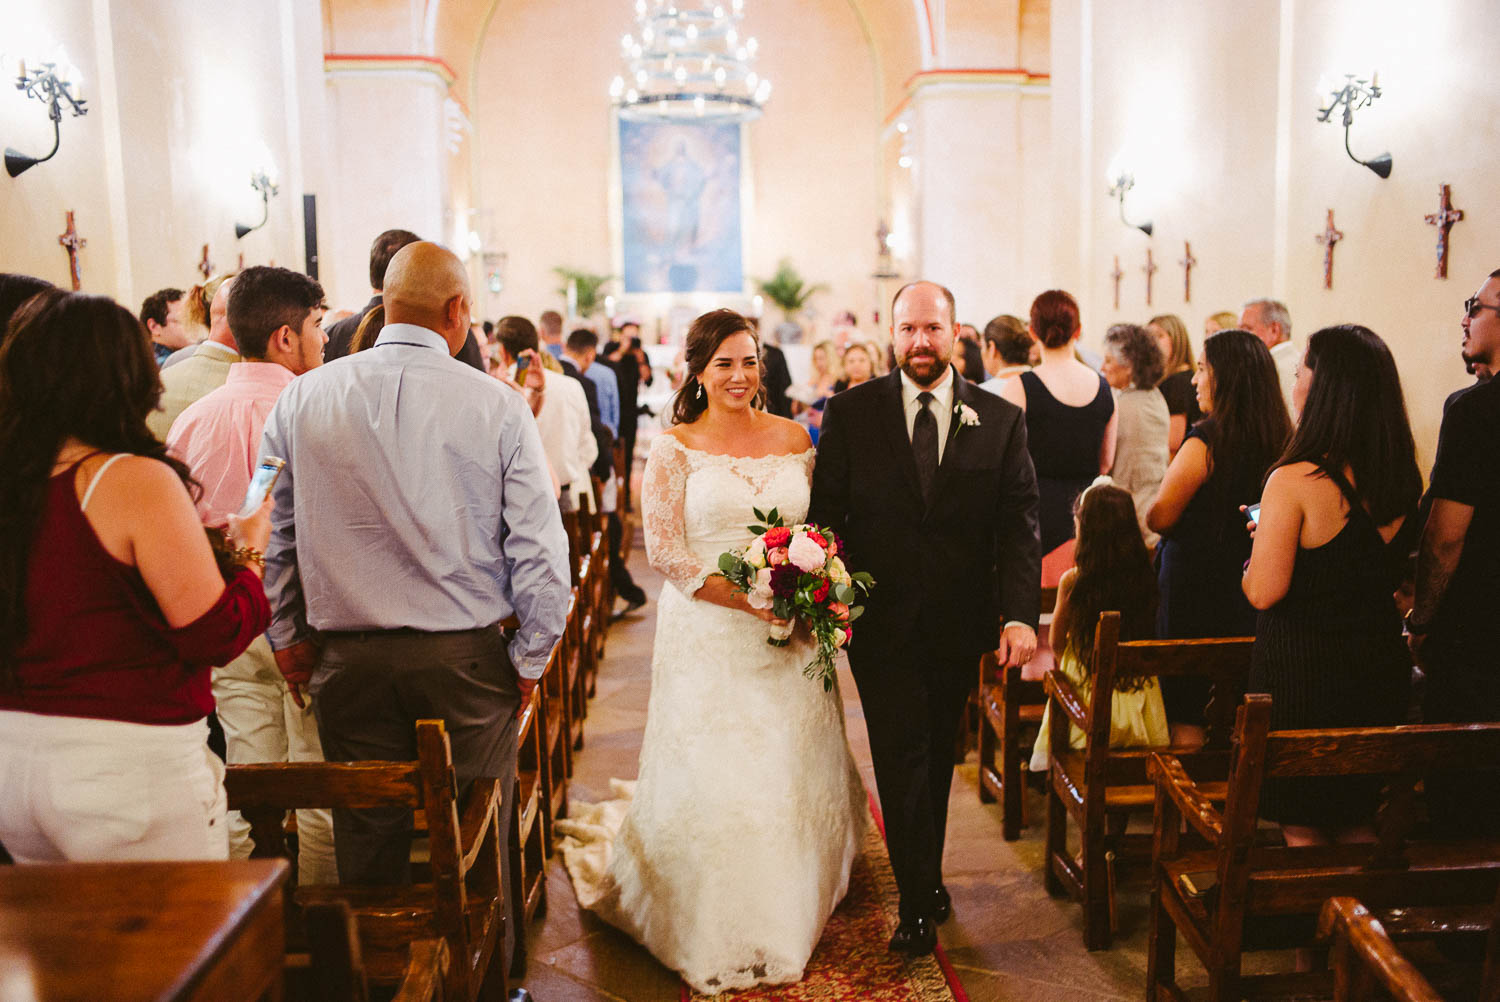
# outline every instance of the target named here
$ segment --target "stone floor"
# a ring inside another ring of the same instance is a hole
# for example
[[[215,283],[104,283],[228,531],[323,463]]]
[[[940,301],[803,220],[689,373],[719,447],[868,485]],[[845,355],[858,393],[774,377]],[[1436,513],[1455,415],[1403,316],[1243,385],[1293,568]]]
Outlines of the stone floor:
[[[944,874],[954,901],[954,917],[941,928],[941,942],[973,1002],[1137,999],[1143,996],[1148,893],[1141,874],[1122,874],[1119,907],[1120,934],[1112,951],[1088,954],[1082,946],[1080,910],[1075,904],[1050,898],[1042,888],[1041,797],[1031,795],[1031,826],[1015,844],[1002,841],[998,806],[978,803],[976,766],[973,755],[958,769],[952,792]],[[680,990],[678,978],[638,945],[577,906],[559,855],[550,862],[547,916],[530,930],[531,962],[523,983],[537,1001],[614,1000],[621,1002],[676,1002]],[[578,755],[569,797],[584,802],[607,797],[610,777],[634,778],[647,704],[654,624],[654,598],[662,581],[646,564],[639,545],[632,554],[630,568],[653,602],[613,627],[586,725],[586,746]],[[868,785],[873,789],[868,743],[854,687],[846,672],[842,680],[850,744]]]

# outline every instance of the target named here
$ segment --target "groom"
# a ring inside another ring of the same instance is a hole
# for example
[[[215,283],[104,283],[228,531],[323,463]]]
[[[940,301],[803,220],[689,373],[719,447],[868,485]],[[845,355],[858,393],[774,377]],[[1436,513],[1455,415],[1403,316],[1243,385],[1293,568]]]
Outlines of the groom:
[[[950,290],[929,281],[905,285],[893,299],[891,332],[899,370],[836,395],[826,403],[812,488],[810,521],[835,530],[845,541],[851,569],[869,571],[876,582],[855,629],[848,656],[864,710],[892,865],[900,894],[900,923],[889,947],[910,956],[930,953],[936,944],[936,926],[951,914],[951,902],[940,875],[957,728],[982,652],[994,650],[1003,665],[1024,664],[1036,650],[1041,558],[1037,519],[1038,495],[1022,410],[966,381],[950,364],[956,335],[954,300]]]

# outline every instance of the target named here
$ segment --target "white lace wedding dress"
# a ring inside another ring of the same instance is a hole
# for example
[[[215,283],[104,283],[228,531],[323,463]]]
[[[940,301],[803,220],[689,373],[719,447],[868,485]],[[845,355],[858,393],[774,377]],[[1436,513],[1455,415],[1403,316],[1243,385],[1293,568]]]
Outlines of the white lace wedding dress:
[[[840,694],[801,674],[814,652],[806,640],[781,649],[767,644],[768,624],[748,614],[689,598],[717,566],[718,554],[751,541],[752,508],[778,508],[789,525],[806,517],[813,452],[749,459],[700,453],[664,433],[653,441],[644,475],[643,519],[649,560],[667,579],[659,599],[650,697],[637,783],[613,783],[618,799],[595,805],[574,804],[572,819],[559,823],[564,858],[581,904],[634,937],[697,990],[707,993],[798,981],[827,919],[844,895],[868,813],[863,786],[848,750]]]

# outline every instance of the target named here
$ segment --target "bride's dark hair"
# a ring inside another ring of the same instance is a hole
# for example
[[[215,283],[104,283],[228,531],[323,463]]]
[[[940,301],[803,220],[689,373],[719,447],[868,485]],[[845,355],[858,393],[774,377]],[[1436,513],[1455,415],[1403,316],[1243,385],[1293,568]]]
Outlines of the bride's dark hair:
[[[755,342],[758,359],[760,355],[760,344],[758,334],[752,322],[742,315],[729,309],[717,309],[699,316],[691,325],[685,338],[685,361],[688,373],[675,398],[672,416],[672,424],[693,423],[707,410],[707,400],[700,378],[722,343],[731,336],[742,333],[750,335]],[[760,374],[760,385],[753,401],[754,406],[763,408],[765,401],[763,359]]]

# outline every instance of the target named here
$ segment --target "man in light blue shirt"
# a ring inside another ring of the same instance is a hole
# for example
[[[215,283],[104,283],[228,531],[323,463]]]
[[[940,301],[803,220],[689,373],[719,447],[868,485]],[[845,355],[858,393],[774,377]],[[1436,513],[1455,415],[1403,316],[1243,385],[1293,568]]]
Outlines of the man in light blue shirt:
[[[293,687],[308,683],[328,760],[413,759],[415,720],[441,716],[448,726],[461,796],[478,776],[508,778],[515,770],[517,710],[525,705],[564,626],[569,590],[567,544],[535,422],[522,395],[453,358],[468,338],[471,300],[464,268],[453,254],[433,243],[417,242],[401,249],[391,261],[383,291],[388,322],[372,348],[332,362],[290,383],[267,418],[260,453],[287,461],[274,489],[273,535],[266,553],[266,589],[274,612],[269,636],[282,672]],[[411,812],[399,810],[334,811],[339,878],[346,883],[399,883],[409,878]],[[521,626],[507,644],[499,623],[514,614]],[[506,782],[501,831],[508,822],[512,783]]]

